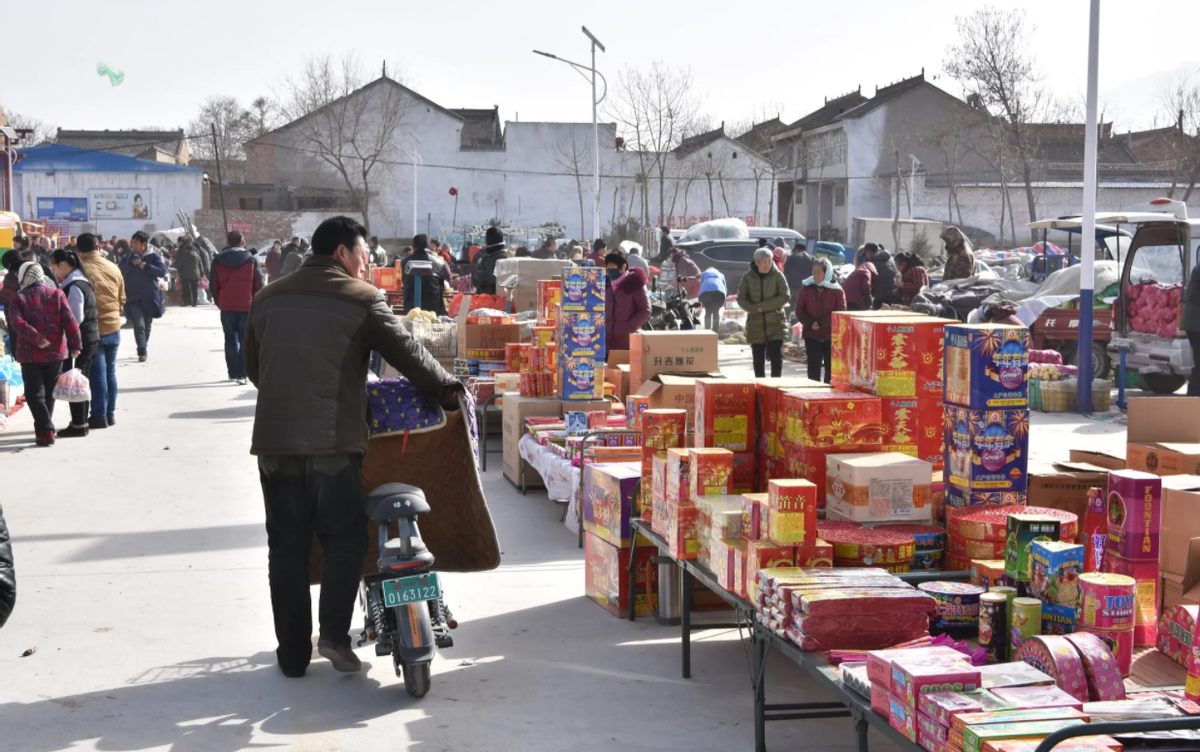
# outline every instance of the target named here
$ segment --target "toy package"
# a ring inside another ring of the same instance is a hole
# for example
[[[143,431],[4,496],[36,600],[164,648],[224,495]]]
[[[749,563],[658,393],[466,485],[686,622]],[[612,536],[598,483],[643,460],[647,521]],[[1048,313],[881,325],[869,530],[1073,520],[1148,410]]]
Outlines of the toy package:
[[[1030,594],[1048,604],[1076,607],[1079,599],[1078,578],[1082,571],[1084,552],[1084,545],[1054,541],[1033,540],[1031,551],[1031,564],[1029,586]]]

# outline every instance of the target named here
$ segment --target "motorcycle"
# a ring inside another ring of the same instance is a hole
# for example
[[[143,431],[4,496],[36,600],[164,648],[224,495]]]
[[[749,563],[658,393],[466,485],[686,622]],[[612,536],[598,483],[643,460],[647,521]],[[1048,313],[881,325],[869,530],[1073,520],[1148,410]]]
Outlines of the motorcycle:
[[[453,647],[452,631],[458,625],[443,599],[440,579],[433,569],[435,558],[421,539],[416,518],[431,511],[423,491],[417,487],[401,483],[386,483],[366,494],[365,510],[368,517],[378,523],[378,547],[377,572],[365,575],[360,582],[360,604],[363,610],[364,626],[358,644],[359,648],[374,640],[376,656],[391,655],[396,675],[403,678],[407,692],[414,697],[421,698],[429,691],[431,683],[431,664],[438,650]],[[391,521],[397,522],[398,537],[388,538]]]
[[[701,304],[697,301],[688,301],[679,286],[670,286],[660,293],[656,292],[650,293],[651,315],[644,328],[651,330],[689,330],[701,328],[700,312]]]

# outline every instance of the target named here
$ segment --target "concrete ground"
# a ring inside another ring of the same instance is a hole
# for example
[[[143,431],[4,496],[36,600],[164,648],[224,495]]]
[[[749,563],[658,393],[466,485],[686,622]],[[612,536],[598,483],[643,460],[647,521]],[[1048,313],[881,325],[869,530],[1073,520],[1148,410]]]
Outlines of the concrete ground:
[[[445,576],[448,598],[461,625],[434,667],[432,692],[421,701],[409,698],[387,659],[363,648],[364,673],[342,676],[317,657],[303,680],[286,679],[275,669],[262,505],[255,464],[248,451],[256,391],[224,381],[221,328],[214,308],[173,309],[155,325],[149,363],[137,364],[128,331],[121,348],[117,426],[46,449],[35,449],[28,410],[19,413],[0,437],[1,499],[13,538],[19,588],[16,611],[0,635],[0,750],[16,752],[67,750],[169,750],[173,752],[229,752],[257,747],[323,752],[377,749],[464,750],[752,750],[752,702],[746,649],[735,631],[698,634],[692,680],[681,680],[678,629],[616,619],[583,596],[583,555],[544,495],[519,496],[503,481],[495,455],[484,483],[505,551],[503,565],[491,573]],[[1034,456],[1065,457],[1067,448],[1095,442],[1119,443],[1119,425],[1037,416]],[[854,743],[848,719],[768,724],[770,749],[847,750]],[[798,669],[777,657],[768,670],[768,702],[824,700],[821,690]],[[722,367],[731,375],[748,372],[749,348],[723,346]],[[871,732],[876,749],[890,744]],[[65,424],[67,407],[60,405],[56,417]]]

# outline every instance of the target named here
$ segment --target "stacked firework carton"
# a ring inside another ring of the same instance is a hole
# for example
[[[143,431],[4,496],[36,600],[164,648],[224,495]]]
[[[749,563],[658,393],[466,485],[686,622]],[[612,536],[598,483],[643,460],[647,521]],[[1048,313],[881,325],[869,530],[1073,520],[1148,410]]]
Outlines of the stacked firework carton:
[[[586,401],[602,399],[605,350],[605,268],[588,266],[566,269],[561,285],[561,299],[556,327],[557,357],[557,385],[559,398],[565,401]]]

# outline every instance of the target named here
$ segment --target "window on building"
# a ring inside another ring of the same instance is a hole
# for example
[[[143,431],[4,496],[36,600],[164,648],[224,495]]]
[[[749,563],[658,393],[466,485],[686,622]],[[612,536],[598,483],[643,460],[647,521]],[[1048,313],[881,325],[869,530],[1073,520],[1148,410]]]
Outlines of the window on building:
[[[334,196],[312,196],[306,197],[302,196],[296,198],[297,210],[317,210],[332,209],[336,208],[337,202]]]
[[[834,196],[834,207],[844,207],[846,199],[846,191],[845,187],[835,187]]]
[[[257,198],[240,197],[238,200],[240,210],[246,210],[261,211],[263,207],[263,200],[261,197]]]
[[[804,195],[806,191],[806,187],[802,184],[798,184],[795,189],[795,205],[804,205]]]

